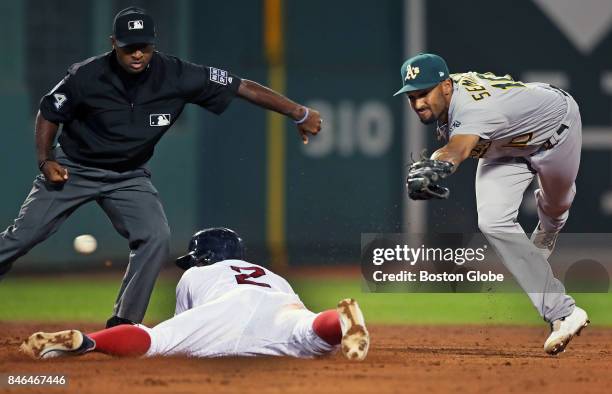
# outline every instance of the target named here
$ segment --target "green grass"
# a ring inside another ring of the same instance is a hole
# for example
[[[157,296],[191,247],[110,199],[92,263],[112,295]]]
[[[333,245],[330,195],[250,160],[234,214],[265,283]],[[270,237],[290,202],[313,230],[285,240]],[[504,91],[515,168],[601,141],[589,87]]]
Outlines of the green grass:
[[[103,322],[111,316],[114,303],[121,282],[119,274],[116,279],[110,278],[85,277],[73,278],[7,278],[0,282],[0,320],[71,321],[69,320]],[[173,314],[174,308],[174,290],[176,282],[160,278],[157,282],[146,317],[150,321],[163,321]]]
[[[497,294],[471,293],[454,294],[450,293],[391,293],[385,294],[363,293],[359,281],[353,280],[319,280],[315,282],[299,280],[292,283],[296,291],[309,308],[315,311],[333,307],[336,300],[347,297],[352,297],[358,300],[368,321],[377,323],[412,324],[498,324],[521,325],[541,325],[542,321],[525,293],[501,293]],[[592,322],[597,325],[612,326],[612,295],[608,293],[589,294],[580,293],[573,295],[578,305],[587,310]]]
[[[417,324],[489,324],[538,325],[543,323],[525,294],[518,293],[482,294],[415,293],[411,294],[382,294],[362,293],[360,281],[352,279],[340,280],[303,279],[291,281],[296,291],[311,310],[316,311],[333,308],[338,300],[349,297],[358,299],[369,323]],[[119,278],[98,278],[94,276],[78,278],[7,278],[0,283],[0,320],[7,321],[23,320],[40,321],[82,321],[103,322],[110,316],[120,281]],[[172,316],[174,308],[174,280],[159,278],[145,320],[149,322],[160,321]],[[612,297],[610,293],[596,294],[574,294],[577,303],[587,310],[595,325],[612,326]]]

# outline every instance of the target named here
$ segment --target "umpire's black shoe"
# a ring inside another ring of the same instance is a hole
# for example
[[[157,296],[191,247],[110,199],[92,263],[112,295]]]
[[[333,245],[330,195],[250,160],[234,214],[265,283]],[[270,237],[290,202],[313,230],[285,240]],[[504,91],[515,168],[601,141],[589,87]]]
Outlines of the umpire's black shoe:
[[[106,324],[106,328],[110,328],[115,326],[127,324],[132,325],[137,324],[128,319],[123,318],[116,316],[112,316],[111,318],[107,320]]]

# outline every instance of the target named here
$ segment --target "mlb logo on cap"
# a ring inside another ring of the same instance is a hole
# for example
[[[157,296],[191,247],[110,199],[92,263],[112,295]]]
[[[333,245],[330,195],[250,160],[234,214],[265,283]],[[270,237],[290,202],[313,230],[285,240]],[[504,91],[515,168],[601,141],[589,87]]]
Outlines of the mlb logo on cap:
[[[137,7],[129,7],[117,13],[113,22],[113,36],[118,47],[123,47],[136,44],[155,44],[155,39],[156,35],[154,22],[151,16],[144,10]]]
[[[135,20],[133,21],[129,21],[128,24],[128,29],[131,30],[142,29],[144,28],[144,24],[142,20]]]

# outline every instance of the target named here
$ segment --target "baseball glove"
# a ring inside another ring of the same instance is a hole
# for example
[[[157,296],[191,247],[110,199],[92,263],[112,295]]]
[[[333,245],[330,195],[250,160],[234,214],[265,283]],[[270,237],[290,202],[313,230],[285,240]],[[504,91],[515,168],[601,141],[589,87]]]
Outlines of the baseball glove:
[[[449,195],[449,189],[441,186],[435,183],[451,174],[453,169],[453,164],[449,162],[424,158],[422,159],[411,164],[409,168],[409,173],[406,181],[406,185],[409,197],[414,200],[447,199]]]

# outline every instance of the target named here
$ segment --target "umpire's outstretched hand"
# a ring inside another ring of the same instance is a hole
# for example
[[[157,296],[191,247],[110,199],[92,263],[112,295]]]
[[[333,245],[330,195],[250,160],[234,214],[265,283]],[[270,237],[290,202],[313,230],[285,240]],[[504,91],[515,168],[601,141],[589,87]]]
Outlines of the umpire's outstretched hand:
[[[322,120],[319,111],[315,110],[311,108],[308,108],[308,117],[301,123],[297,125],[298,132],[299,132],[304,144],[308,143],[309,139],[308,135],[315,135],[321,131],[322,125]]]
[[[261,107],[269,109],[289,117],[296,123],[298,131],[302,139],[304,144],[308,144],[309,134],[314,136],[320,131],[322,122],[319,111],[301,105],[294,102],[286,97],[271,89],[256,82],[245,79],[242,79],[238,88],[237,95],[242,98]]]
[[[49,160],[44,163],[44,165],[41,170],[47,180],[48,181],[54,183],[63,183],[67,181],[69,176],[68,174],[68,170],[55,161]]]

